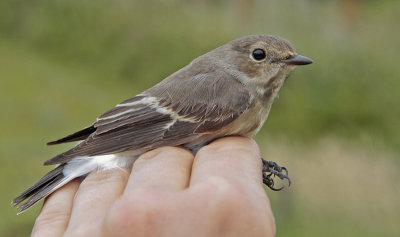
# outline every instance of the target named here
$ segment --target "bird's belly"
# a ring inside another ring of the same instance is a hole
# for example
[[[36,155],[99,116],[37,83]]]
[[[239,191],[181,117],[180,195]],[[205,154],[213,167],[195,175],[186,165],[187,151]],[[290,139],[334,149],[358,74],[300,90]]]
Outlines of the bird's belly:
[[[270,106],[266,108],[260,104],[254,104],[236,120],[227,126],[221,129],[221,133],[225,135],[237,135],[248,136],[250,137],[254,135],[259,131],[266,120],[269,112]]]

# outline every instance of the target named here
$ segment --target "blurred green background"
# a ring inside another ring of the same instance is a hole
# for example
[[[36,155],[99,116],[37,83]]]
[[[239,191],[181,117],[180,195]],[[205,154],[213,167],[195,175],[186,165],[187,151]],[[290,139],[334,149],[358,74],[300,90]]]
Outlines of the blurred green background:
[[[276,161],[290,169],[293,185],[281,192],[269,192],[277,224],[277,236],[400,236],[400,105],[400,30],[400,1],[382,0],[282,0],[278,1],[244,0],[223,1],[199,0],[128,1],[48,0],[27,1],[21,0],[1,0],[0,8],[0,107],[3,114],[0,118],[0,181],[2,193],[0,197],[0,236],[28,236],[41,205],[19,216],[9,204],[14,197],[44,174],[51,167],[42,167],[40,163],[73,145],[46,147],[45,142],[61,137],[92,123],[98,115],[123,100],[144,90],[185,65],[196,57],[237,37],[258,33],[279,35],[291,41],[300,53],[313,59],[315,64],[297,69],[286,83],[272,109],[269,120],[256,138],[265,157]]]

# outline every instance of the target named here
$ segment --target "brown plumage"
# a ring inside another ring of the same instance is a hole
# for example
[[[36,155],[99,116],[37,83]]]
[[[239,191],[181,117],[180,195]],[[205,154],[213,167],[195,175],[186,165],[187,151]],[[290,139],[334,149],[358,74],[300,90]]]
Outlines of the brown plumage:
[[[24,211],[38,201],[73,178],[87,174],[96,168],[106,168],[118,166],[131,165],[138,156],[144,152],[162,146],[173,146],[182,145],[195,152],[202,146],[217,138],[228,135],[252,136],[259,130],[266,119],[272,104],[283,83],[295,65],[302,65],[312,63],[310,59],[300,56],[289,42],[279,37],[264,35],[254,35],[237,39],[195,59],[189,64],[146,91],[119,104],[99,117],[92,125],[70,135],[49,143],[50,145],[82,140],[77,146],[46,161],[44,165],[62,164],[15,199],[12,204],[20,206],[20,211]],[[112,159],[113,165],[101,163],[106,159]],[[20,204],[28,198],[26,203]]]

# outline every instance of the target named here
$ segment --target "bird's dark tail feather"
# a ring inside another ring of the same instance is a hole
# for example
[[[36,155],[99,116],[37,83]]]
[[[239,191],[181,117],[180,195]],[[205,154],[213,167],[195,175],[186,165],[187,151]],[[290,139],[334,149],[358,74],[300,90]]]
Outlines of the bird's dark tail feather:
[[[93,124],[90,126],[85,128],[67,136],[57,140],[53,141],[47,143],[47,145],[53,145],[70,142],[84,140],[94,132],[96,131],[96,129]]]
[[[63,169],[66,164],[63,164],[58,166],[54,169],[48,173],[33,185],[22,193],[12,201],[12,205],[16,206],[19,212],[17,213],[19,214],[25,211],[39,201],[53,192],[54,190],[63,185],[63,182],[68,182],[63,174]]]

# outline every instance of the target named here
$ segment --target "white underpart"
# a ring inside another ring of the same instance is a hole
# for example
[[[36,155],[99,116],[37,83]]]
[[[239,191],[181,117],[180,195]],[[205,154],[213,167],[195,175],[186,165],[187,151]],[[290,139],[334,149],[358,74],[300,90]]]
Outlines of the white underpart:
[[[78,177],[83,176],[95,170],[99,170],[120,169],[125,167],[129,167],[132,165],[139,155],[144,152],[138,151],[130,151],[128,152],[124,152],[115,154],[94,156],[90,157],[77,157],[67,163],[63,170],[63,174],[66,180],[63,184],[57,185],[60,187],[67,182],[73,179]]]

